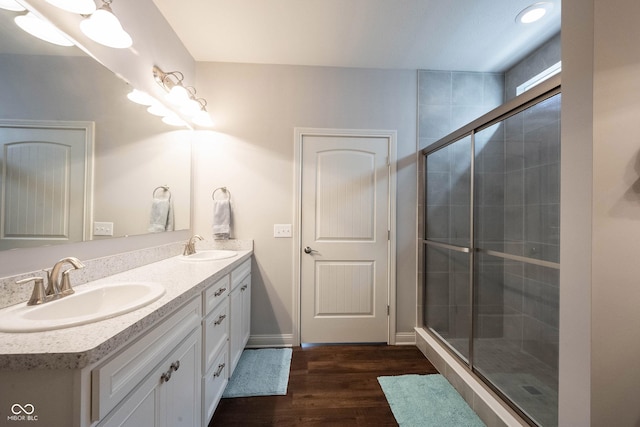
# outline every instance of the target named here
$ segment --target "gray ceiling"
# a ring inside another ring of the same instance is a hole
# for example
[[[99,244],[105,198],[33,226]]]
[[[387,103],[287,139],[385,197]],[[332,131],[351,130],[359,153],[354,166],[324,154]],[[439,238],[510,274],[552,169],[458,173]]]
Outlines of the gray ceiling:
[[[210,61],[352,67],[455,70],[466,71],[504,71],[530,51],[560,31],[560,0],[549,0],[555,6],[544,20],[527,26],[515,22],[516,14],[537,0],[211,0],[153,0],[193,56],[198,61]]]

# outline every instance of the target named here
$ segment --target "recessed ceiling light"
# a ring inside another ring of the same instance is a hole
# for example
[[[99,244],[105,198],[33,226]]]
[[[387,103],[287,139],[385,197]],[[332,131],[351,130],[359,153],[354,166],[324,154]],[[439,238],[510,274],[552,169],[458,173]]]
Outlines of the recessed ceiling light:
[[[553,7],[553,4],[549,2],[541,2],[530,5],[519,13],[516,18],[516,22],[524,24],[529,24],[537,21],[544,17]]]

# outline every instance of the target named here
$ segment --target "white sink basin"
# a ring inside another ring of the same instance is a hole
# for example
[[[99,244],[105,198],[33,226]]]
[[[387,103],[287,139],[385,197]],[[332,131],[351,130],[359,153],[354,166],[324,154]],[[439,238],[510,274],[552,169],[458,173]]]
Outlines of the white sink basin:
[[[36,306],[28,306],[23,303],[0,310],[0,332],[32,332],[58,329],[90,323],[120,315],[140,308],[160,298],[165,292],[164,286],[156,283],[140,282],[125,282],[108,284],[77,290],[74,294]]]
[[[230,250],[202,250],[204,251],[199,251],[194,254],[186,256],[182,255],[178,257],[181,261],[190,262],[195,262],[212,261],[224,259],[233,257],[237,255],[237,252]]]

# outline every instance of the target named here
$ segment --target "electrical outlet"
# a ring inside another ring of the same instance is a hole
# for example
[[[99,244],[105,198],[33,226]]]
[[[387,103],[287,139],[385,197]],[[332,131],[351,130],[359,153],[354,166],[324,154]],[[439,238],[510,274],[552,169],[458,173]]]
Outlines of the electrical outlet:
[[[94,222],[93,231],[94,236],[113,236],[114,224],[113,222]]]
[[[274,224],[274,229],[273,236],[276,238],[288,238],[292,237],[292,228],[291,224]]]

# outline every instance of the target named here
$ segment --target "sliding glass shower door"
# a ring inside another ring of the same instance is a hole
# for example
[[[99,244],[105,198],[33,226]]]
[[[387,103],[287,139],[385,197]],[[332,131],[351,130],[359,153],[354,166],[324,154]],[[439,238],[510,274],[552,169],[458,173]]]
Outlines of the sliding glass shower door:
[[[428,326],[450,345],[464,360],[469,361],[469,340],[471,336],[471,287],[472,243],[471,239],[472,179],[472,136],[467,136],[432,153],[426,159],[426,221],[425,244],[426,280],[429,285],[425,290],[425,320]]]
[[[466,362],[476,374],[523,415],[536,424],[546,426],[557,426],[559,285],[560,141],[560,93],[552,93],[476,127],[425,152],[425,160],[424,311],[424,324]]]

